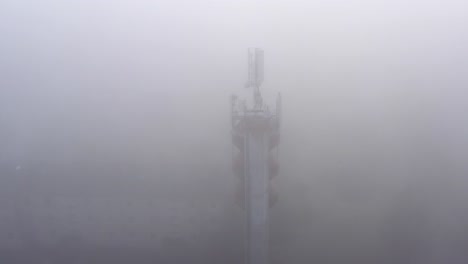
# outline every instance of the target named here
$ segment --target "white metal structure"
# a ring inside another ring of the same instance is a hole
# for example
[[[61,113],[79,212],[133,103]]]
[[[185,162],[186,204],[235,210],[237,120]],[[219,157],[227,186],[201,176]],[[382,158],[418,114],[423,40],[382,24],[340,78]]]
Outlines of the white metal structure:
[[[280,97],[278,93],[275,105],[269,105],[263,101],[259,88],[263,80],[263,51],[257,48],[251,48],[248,53],[248,80],[246,87],[252,90],[252,98],[241,98],[234,94],[231,99],[232,140],[238,151],[234,159],[234,171],[240,179],[239,200],[246,213],[246,246],[245,263],[250,264],[268,264],[269,224],[269,207],[275,202],[275,197],[271,192],[270,181],[278,172],[277,159],[274,155],[279,142],[280,114]]]

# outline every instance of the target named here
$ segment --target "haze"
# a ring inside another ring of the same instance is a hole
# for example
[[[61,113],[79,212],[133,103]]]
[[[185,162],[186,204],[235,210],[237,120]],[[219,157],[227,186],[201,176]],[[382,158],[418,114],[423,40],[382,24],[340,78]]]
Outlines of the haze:
[[[279,196],[278,202],[271,210],[271,263],[467,263],[468,229],[467,135],[468,85],[468,5],[463,1],[344,0],[340,1],[152,1],[134,0],[26,1],[0,0],[0,263],[23,263],[242,263],[242,210],[234,203],[236,180],[232,172],[229,109],[229,94],[244,87],[247,76],[247,47],[261,47],[265,52],[265,80],[262,88],[281,91],[283,98],[283,119],[280,152],[280,174],[273,183]]]

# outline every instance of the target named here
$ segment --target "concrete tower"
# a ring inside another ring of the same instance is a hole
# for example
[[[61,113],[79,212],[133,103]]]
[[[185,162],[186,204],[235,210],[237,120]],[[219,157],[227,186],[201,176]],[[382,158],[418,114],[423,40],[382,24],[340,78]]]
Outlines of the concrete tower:
[[[248,51],[248,80],[245,88],[249,90],[249,95],[232,95],[231,100],[232,140],[236,148],[236,152],[234,156],[233,167],[235,174],[239,177],[238,200],[241,206],[245,209],[246,236],[245,263],[250,264],[267,264],[269,252],[269,207],[273,205],[276,199],[271,190],[270,180],[278,174],[277,151],[280,135],[279,131],[281,119],[281,98],[279,94],[275,95],[273,102],[266,100],[262,96],[260,89],[263,79],[263,50],[251,47]]]

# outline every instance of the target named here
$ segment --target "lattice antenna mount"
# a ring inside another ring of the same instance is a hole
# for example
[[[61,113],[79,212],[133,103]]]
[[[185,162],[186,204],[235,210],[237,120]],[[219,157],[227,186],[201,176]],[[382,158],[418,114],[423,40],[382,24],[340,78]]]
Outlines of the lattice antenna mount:
[[[260,87],[263,81],[264,77],[264,53],[262,49],[256,48],[248,48],[248,79],[246,85],[246,87],[253,89],[254,109],[261,109],[263,105],[263,102],[260,90]]]

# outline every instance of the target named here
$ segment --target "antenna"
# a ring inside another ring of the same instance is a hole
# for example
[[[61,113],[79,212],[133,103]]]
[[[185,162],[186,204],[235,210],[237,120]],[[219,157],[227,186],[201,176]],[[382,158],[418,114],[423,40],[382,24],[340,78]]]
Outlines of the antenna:
[[[248,80],[246,84],[246,88],[253,88],[253,95],[255,104],[254,109],[258,110],[262,108],[263,102],[261,94],[259,89],[263,81],[264,77],[264,53],[262,49],[258,48],[248,48]]]

